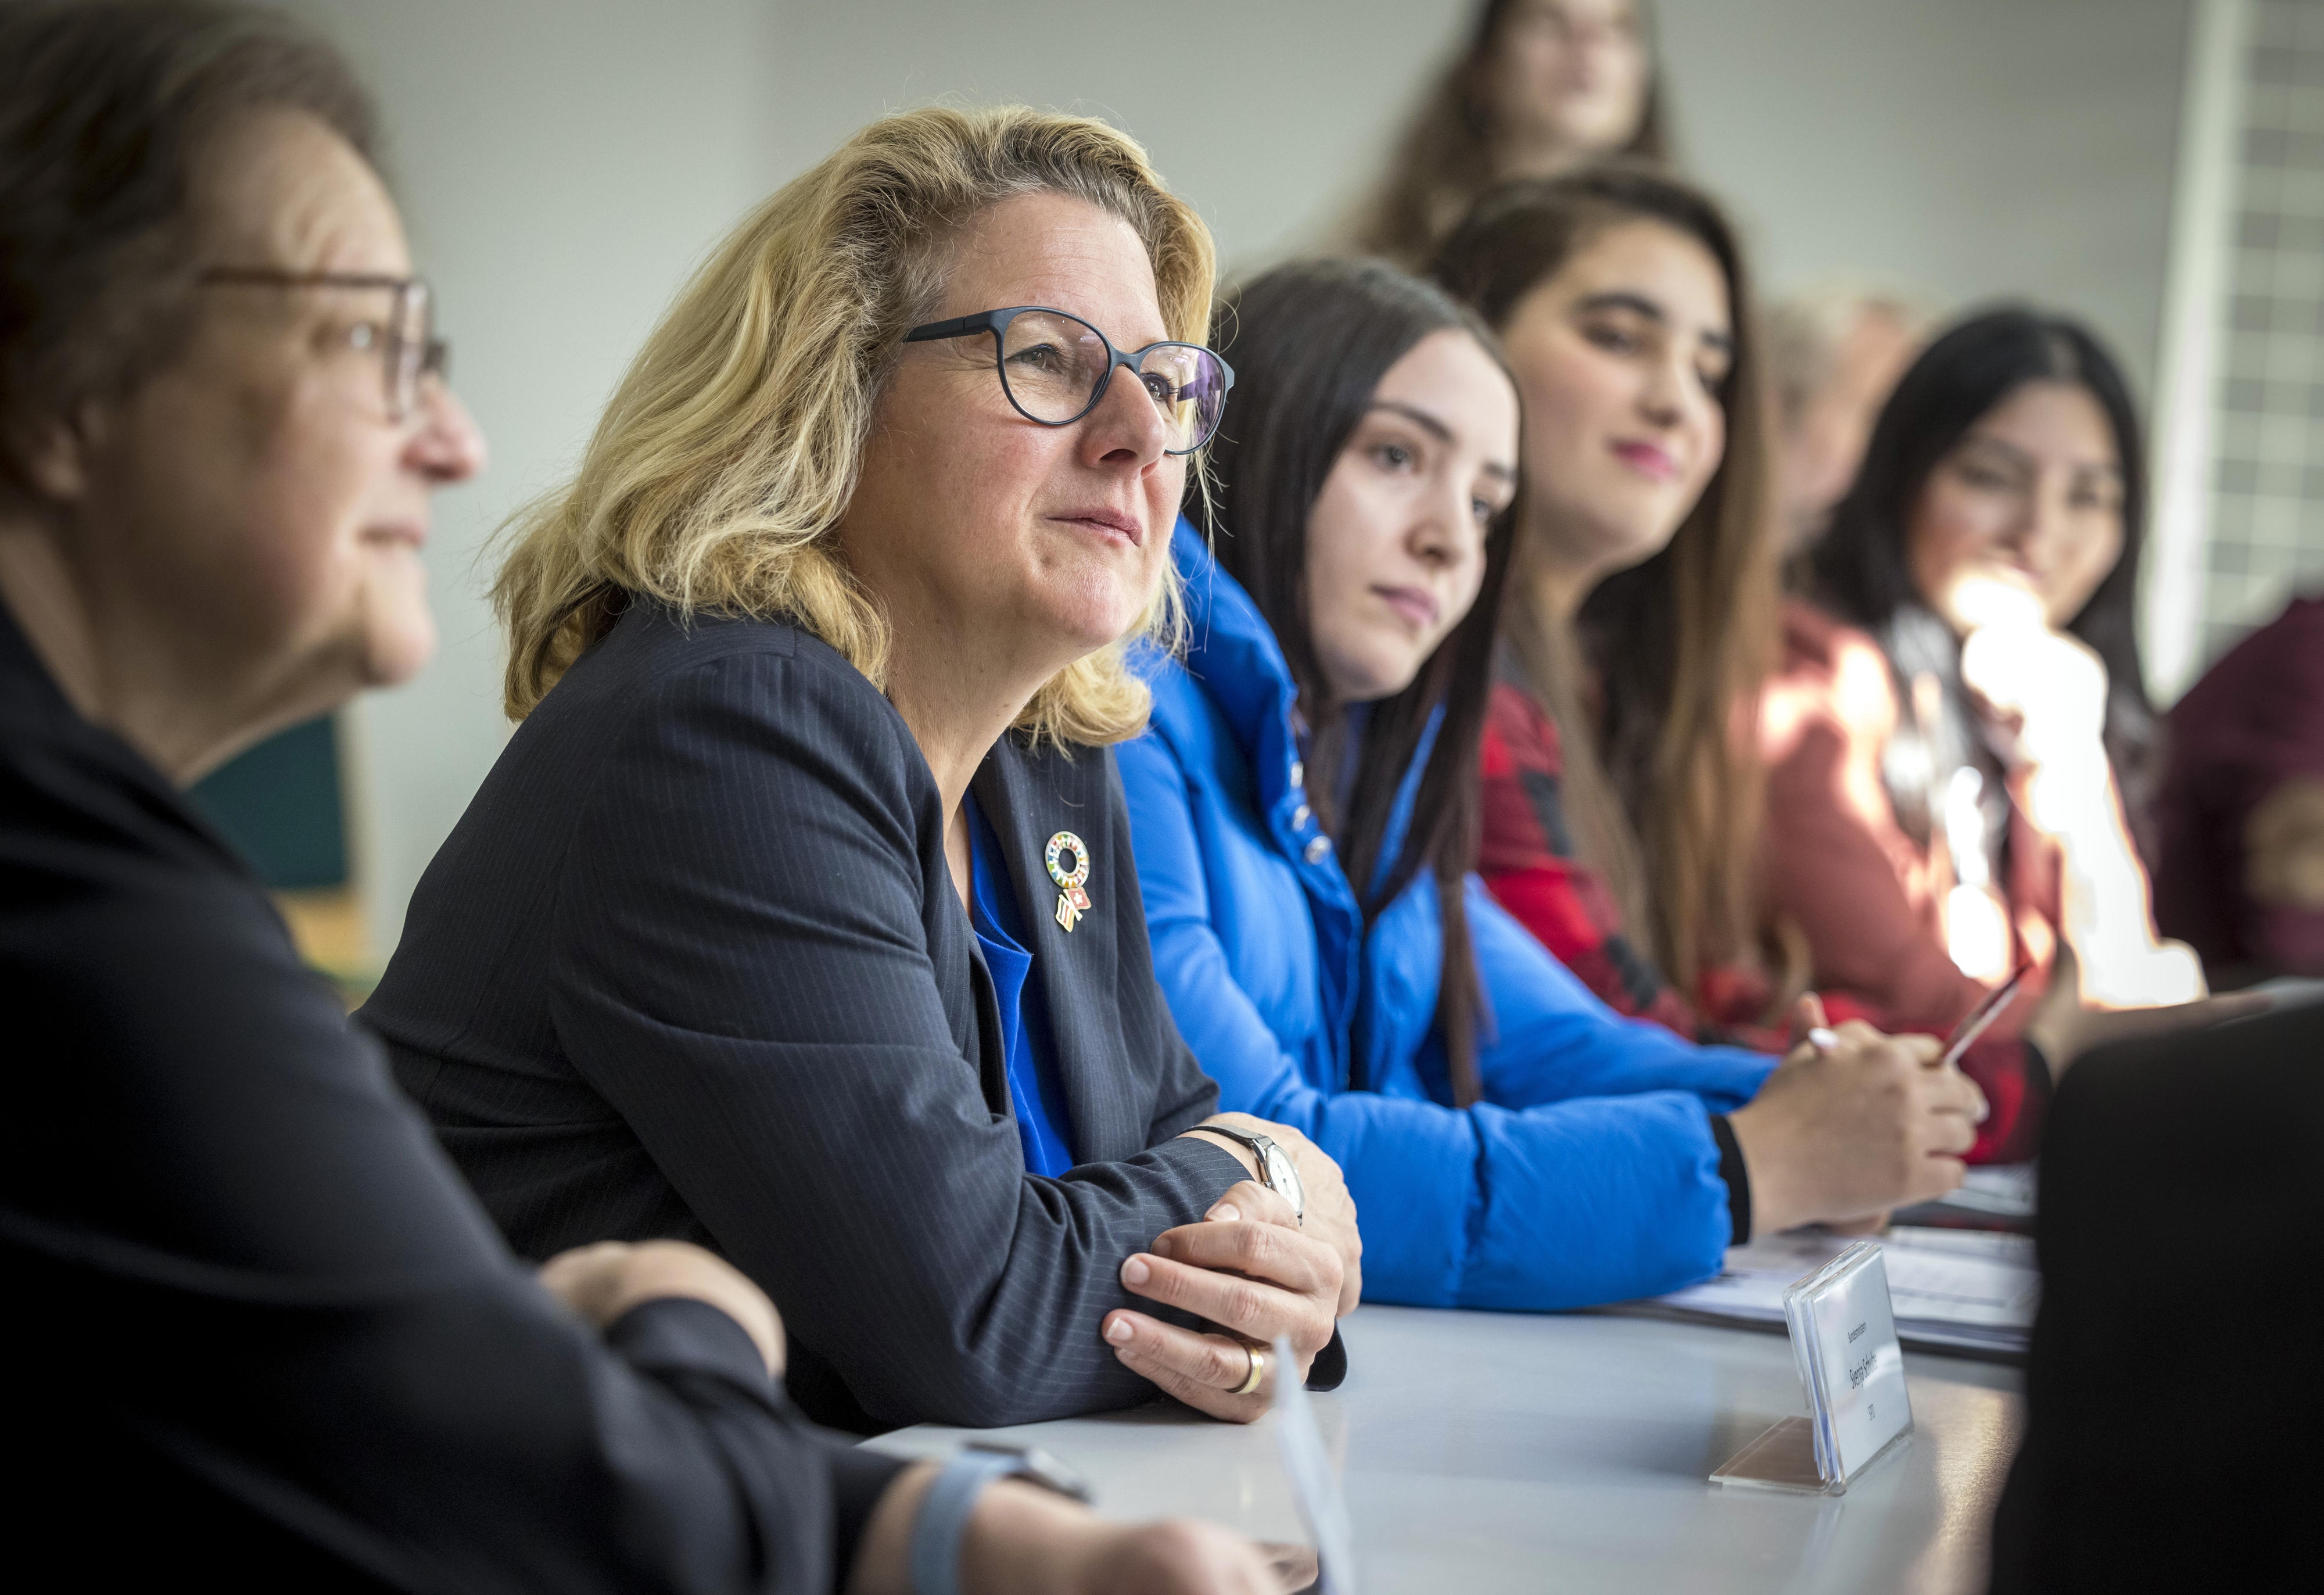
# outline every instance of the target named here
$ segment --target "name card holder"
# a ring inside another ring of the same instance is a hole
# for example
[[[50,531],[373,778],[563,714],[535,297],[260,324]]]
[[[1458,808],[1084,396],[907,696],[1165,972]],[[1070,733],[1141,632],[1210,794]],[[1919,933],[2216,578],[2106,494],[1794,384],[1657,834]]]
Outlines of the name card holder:
[[[1793,1350],[1811,1413],[1807,1418],[1788,1417],[1769,1427],[1710,1476],[1712,1482],[1724,1485],[1839,1496],[1874,1462],[1902,1446],[1912,1430],[1912,1417],[1882,1251],[1877,1245],[1859,1242],[1785,1291],[1784,1305]]]
[[[1338,1476],[1334,1471],[1304,1383],[1296,1377],[1297,1359],[1287,1337],[1273,1342],[1277,1376],[1272,1406],[1277,1439],[1290,1480],[1296,1508],[1314,1544],[1318,1571],[1315,1581],[1294,1591],[1294,1595],[1357,1595],[1351,1517]],[[1278,1562],[1278,1575],[1290,1570]]]

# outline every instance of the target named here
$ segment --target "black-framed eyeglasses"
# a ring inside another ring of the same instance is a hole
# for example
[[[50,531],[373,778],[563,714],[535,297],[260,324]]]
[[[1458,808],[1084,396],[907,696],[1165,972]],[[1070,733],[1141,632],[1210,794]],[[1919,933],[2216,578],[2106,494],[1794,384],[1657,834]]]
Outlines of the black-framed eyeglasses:
[[[384,325],[361,321],[347,330],[347,344],[355,349],[378,349],[384,362],[386,410],[390,421],[401,422],[417,405],[421,378],[448,379],[449,343],[434,337],[432,289],[424,278],[349,272],[302,272],[266,267],[220,267],[204,270],[197,280],[203,284],[299,288],[305,287],[391,290],[393,306]]]
[[[1148,393],[1167,429],[1168,454],[1184,456],[1202,447],[1216,431],[1234,373],[1218,354],[1199,345],[1160,341],[1132,352],[1118,351],[1095,326],[1049,306],[1021,306],[991,310],[915,327],[906,335],[905,343],[936,341],[991,333],[1005,395],[1019,413],[1042,426],[1063,427],[1081,419],[1098,405],[1116,368],[1126,366]]]

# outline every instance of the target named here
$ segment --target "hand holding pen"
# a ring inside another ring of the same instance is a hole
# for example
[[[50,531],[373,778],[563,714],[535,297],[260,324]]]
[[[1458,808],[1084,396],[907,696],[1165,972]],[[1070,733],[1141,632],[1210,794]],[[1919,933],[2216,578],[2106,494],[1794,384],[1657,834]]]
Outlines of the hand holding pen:
[[[1887,1036],[1858,1020],[1831,1027],[1820,1001],[1809,996],[1794,1011],[1794,1046],[1748,1103],[1727,1115],[1749,1178],[1752,1232],[1762,1233],[1810,1222],[1845,1225],[1875,1218],[1891,1209],[1941,1194],[1958,1185],[1987,1104],[1976,1083],[1956,1069],[1940,1066],[1940,1044],[1928,1036]]]

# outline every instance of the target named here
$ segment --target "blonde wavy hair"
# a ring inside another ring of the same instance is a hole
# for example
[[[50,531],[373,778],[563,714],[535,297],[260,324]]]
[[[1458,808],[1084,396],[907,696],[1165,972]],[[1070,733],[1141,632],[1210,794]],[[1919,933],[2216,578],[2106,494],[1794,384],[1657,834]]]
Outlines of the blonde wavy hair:
[[[1138,143],[1098,120],[1006,107],[920,109],[876,121],[753,211],[696,273],[640,351],[592,438],[574,481],[515,516],[492,599],[511,639],[504,700],[512,719],[522,719],[637,595],[661,601],[687,616],[701,611],[794,621],[834,647],[877,686],[883,685],[891,634],[879,606],[847,569],[832,535],[853,493],[873,412],[906,332],[937,306],[959,229],[982,210],[1011,197],[1047,189],[1083,199],[1130,224],[1148,250],[1169,337],[1203,341],[1215,273],[1213,243],[1196,213],[1165,189]],[[1067,667],[1040,687],[1016,724],[1028,736],[1097,745],[1121,740],[1143,729],[1151,697],[1124,659],[1134,637],[1172,633],[1179,611],[1175,567],[1131,635]]]

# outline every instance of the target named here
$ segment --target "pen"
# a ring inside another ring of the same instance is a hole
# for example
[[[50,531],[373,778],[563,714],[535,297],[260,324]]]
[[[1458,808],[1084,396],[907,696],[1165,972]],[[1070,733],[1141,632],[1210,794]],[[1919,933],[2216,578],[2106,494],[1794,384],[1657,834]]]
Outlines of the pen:
[[[1948,1039],[1938,1066],[1941,1067],[1956,1066],[1969,1046],[1995,1021],[2015,996],[2027,973],[2033,968],[2033,962],[2029,959],[2021,962],[2007,979],[1982,1000],[1960,1023]]]

